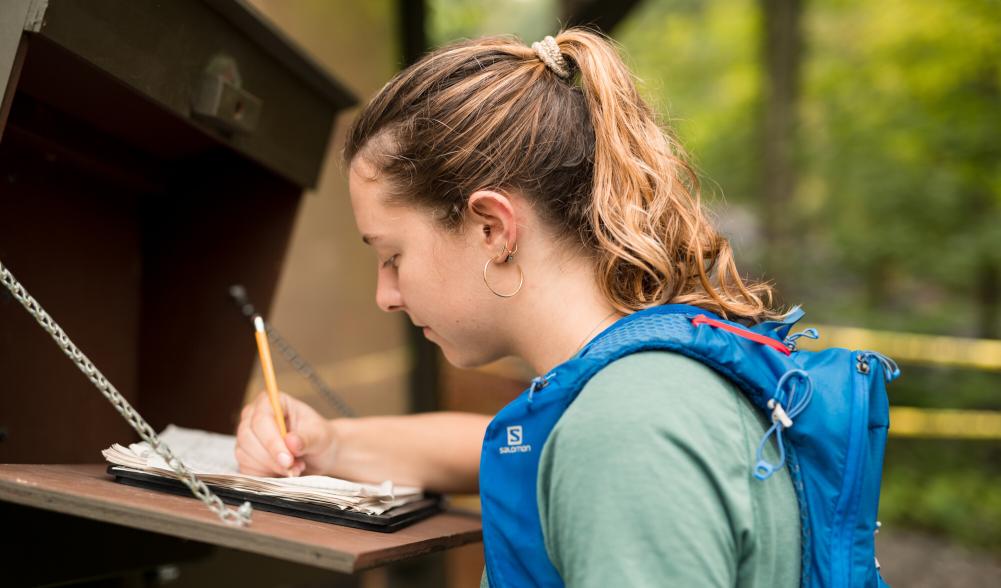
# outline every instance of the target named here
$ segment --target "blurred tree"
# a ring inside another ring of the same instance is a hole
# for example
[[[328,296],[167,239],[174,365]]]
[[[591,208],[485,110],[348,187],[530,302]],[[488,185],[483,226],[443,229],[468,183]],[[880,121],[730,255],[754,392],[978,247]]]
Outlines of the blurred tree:
[[[808,114],[809,155],[804,173],[811,177],[803,197],[816,205],[810,229],[830,239],[828,268],[862,275],[868,320],[887,323],[882,318],[892,313],[894,326],[916,325],[938,331],[998,338],[999,272],[1001,257],[1001,4],[995,0],[959,0],[951,2],[888,0],[876,4],[832,0],[814,3],[809,24],[812,47],[804,98]]]
[[[790,214],[790,204],[794,198],[797,170],[795,158],[797,117],[802,47],[800,28],[802,8],[800,0],[759,0],[763,21],[762,52],[765,80],[761,87],[763,92],[761,126],[759,135],[761,159],[759,171],[761,185],[760,192],[764,246],[767,253],[764,269],[777,281],[785,285],[784,296],[796,296],[789,290],[792,281],[787,278],[791,273],[793,243],[791,237],[790,219],[795,222],[795,217]]]
[[[601,30],[608,34],[612,33],[618,24],[632,12],[635,7],[642,0],[560,0],[562,21],[568,26],[583,26]]]

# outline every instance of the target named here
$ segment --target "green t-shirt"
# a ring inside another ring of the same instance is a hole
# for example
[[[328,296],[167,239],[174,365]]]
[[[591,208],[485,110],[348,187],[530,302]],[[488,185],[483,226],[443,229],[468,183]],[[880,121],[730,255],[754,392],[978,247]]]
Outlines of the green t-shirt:
[[[673,353],[653,351],[634,354],[611,363],[593,377],[554,427],[541,455],[538,483],[538,504],[547,553],[567,586],[798,587],[800,566],[800,527],[798,505],[789,475],[785,467],[763,483],[751,474],[756,449],[768,423],[732,384],[701,363]],[[778,456],[773,441],[765,453],[773,463]],[[480,586],[489,586],[485,573]]]

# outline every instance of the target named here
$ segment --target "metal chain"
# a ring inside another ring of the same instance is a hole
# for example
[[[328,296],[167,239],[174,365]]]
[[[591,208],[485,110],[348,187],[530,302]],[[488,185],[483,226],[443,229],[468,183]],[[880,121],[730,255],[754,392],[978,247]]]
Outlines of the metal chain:
[[[63,351],[88,378],[140,436],[155,452],[161,456],[176,474],[177,479],[184,483],[191,491],[200,500],[225,523],[238,526],[250,525],[252,508],[249,502],[244,502],[238,509],[229,508],[171,452],[170,448],[160,440],[157,434],[142,417],[67,336],[61,328],[15,278],[0,261],[0,281],[36,320],[52,337]]]
[[[323,381],[309,362],[300,356],[296,351],[270,323],[265,320],[266,332],[270,341],[281,353],[291,366],[319,392],[345,417],[356,417],[355,413],[342,398]],[[257,312],[248,299],[245,288],[241,285],[233,285],[228,291],[243,315],[250,320],[252,325]]]
[[[345,417],[356,417],[355,413],[316,373],[312,366],[296,352],[278,332],[274,327],[266,323],[266,331],[270,340],[280,351],[293,368],[308,381]]]

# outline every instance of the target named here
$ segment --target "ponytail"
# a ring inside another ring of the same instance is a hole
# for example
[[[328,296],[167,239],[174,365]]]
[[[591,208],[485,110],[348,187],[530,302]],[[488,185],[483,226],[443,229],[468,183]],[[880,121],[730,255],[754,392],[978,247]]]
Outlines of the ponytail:
[[[710,223],[701,204],[699,181],[678,143],[658,126],[655,115],[640,96],[631,74],[609,40],[585,29],[570,29],[555,37],[562,53],[576,65],[579,83],[586,100],[595,139],[593,181],[589,221],[597,245],[594,249],[599,282],[605,296],[619,311],[630,312],[662,303],[688,303],[732,317],[758,321],[775,316],[769,309],[772,289],[766,284],[746,284],[737,272],[730,244]]]

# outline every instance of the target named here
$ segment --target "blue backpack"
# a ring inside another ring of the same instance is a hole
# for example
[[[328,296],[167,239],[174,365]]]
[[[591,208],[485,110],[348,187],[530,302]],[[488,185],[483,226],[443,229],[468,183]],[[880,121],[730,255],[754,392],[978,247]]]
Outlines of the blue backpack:
[[[688,305],[666,305],[641,311],[620,320],[593,339],[578,355],[533,381],[531,387],[502,410],[487,428],[481,457],[480,484],[487,575],[491,588],[564,585],[545,551],[538,510],[536,491],[539,458],[550,431],[589,379],[603,367],[625,355],[647,350],[665,350],[680,353],[708,365],[734,383],[772,422],[759,446],[752,474],[763,482],[784,465],[789,467],[799,502],[802,526],[802,586],[828,588],[883,586],[875,556],[874,539],[883,459],[889,416],[885,384],[900,374],[894,362],[876,352],[829,349],[819,352],[796,350],[796,340],[801,336],[818,337],[813,329],[789,336],[790,329],[804,314],[798,307],[781,321],[767,322],[749,328]],[[779,461],[770,464],[764,457],[764,448],[773,435],[779,450]]]

